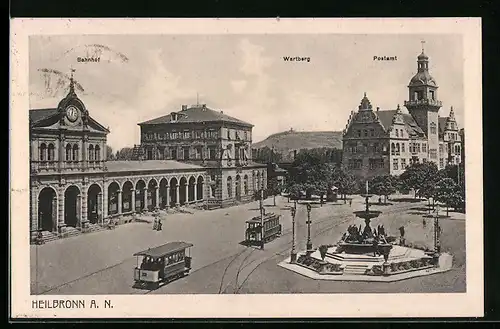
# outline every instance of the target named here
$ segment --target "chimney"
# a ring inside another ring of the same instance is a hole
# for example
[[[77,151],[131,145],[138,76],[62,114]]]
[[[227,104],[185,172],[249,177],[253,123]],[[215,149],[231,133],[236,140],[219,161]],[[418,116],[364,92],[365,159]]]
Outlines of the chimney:
[[[380,108],[381,107],[377,107],[376,110],[378,112]]]
[[[294,161],[296,158],[297,154],[297,150],[294,150],[293,153]]]
[[[206,109],[206,104],[202,104],[202,110],[205,111]]]
[[[187,105],[182,105],[182,111],[186,111],[187,109]]]
[[[225,112],[221,111],[219,112],[222,114]]]

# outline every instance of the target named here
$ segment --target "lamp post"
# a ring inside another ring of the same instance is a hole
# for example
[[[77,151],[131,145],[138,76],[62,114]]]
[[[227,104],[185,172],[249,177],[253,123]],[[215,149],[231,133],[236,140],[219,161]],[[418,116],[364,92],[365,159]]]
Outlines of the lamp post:
[[[264,221],[263,196],[263,189],[261,189],[260,192],[260,217],[261,235],[261,249],[264,249],[264,227],[263,223]]]
[[[436,205],[435,215],[434,220],[434,248],[435,254],[439,254],[440,252],[440,236],[439,217],[439,205]]]
[[[306,224],[308,225],[307,240],[306,248],[308,252],[312,251],[312,245],[310,231],[310,226],[311,222],[310,218],[311,206],[308,202],[307,206],[307,220]]]
[[[297,256],[295,242],[295,221],[296,209],[295,207],[291,207],[290,210],[291,210],[292,222],[292,245],[290,262],[292,263],[296,263]]]

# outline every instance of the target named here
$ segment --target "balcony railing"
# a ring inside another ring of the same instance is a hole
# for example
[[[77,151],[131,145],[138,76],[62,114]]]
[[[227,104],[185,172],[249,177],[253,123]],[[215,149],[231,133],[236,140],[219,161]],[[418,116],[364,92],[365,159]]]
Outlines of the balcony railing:
[[[442,102],[437,100],[429,99],[419,99],[421,100],[416,100],[404,101],[404,105],[407,107],[408,106],[417,106],[421,105],[436,106],[440,107],[442,106]]]

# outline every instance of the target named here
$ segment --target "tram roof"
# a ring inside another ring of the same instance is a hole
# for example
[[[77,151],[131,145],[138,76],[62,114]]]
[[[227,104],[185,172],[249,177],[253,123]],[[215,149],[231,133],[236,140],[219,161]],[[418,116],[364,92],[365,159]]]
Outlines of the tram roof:
[[[263,221],[266,221],[277,217],[280,216],[273,213],[269,213],[264,215]],[[246,223],[260,223],[261,219],[260,216],[258,216],[251,218],[252,219],[246,221]]]
[[[183,169],[202,169],[203,167],[195,165],[172,160],[144,160],[142,161],[138,160],[136,161],[107,161],[106,164],[109,173],[110,172],[137,171],[170,169],[174,170]]]
[[[142,256],[157,257],[161,257],[175,252],[180,251],[193,246],[193,244],[185,242],[179,241],[175,241],[177,242],[170,242],[166,244],[153,248],[148,249],[134,254],[134,256]]]

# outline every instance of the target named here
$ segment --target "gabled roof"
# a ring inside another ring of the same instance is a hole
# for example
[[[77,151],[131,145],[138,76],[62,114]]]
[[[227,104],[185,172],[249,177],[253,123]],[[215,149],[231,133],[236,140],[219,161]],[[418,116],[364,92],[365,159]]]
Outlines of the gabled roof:
[[[448,118],[449,117],[439,117],[438,122],[439,135],[440,137],[443,136],[446,129],[446,125]]]
[[[410,135],[421,135],[426,133],[422,130],[419,126],[411,115],[412,114],[402,113],[403,119],[404,119],[406,128]],[[392,121],[395,114],[396,114],[397,110],[380,110],[376,112],[379,118],[381,123],[386,130],[392,125]]]
[[[216,111],[209,108],[205,106],[205,108],[201,105],[197,106],[193,106],[184,110],[172,113],[178,113],[178,117],[175,123],[191,123],[214,122],[227,122],[253,127],[253,125],[244,121],[238,119],[225,114],[221,111]],[[171,123],[171,113],[163,116],[150,120],[137,124],[139,125],[153,125],[160,124]]]
[[[42,120],[51,116],[57,114],[57,108],[46,108],[44,109],[30,109],[29,112],[29,118],[30,122],[34,123],[38,121]]]

